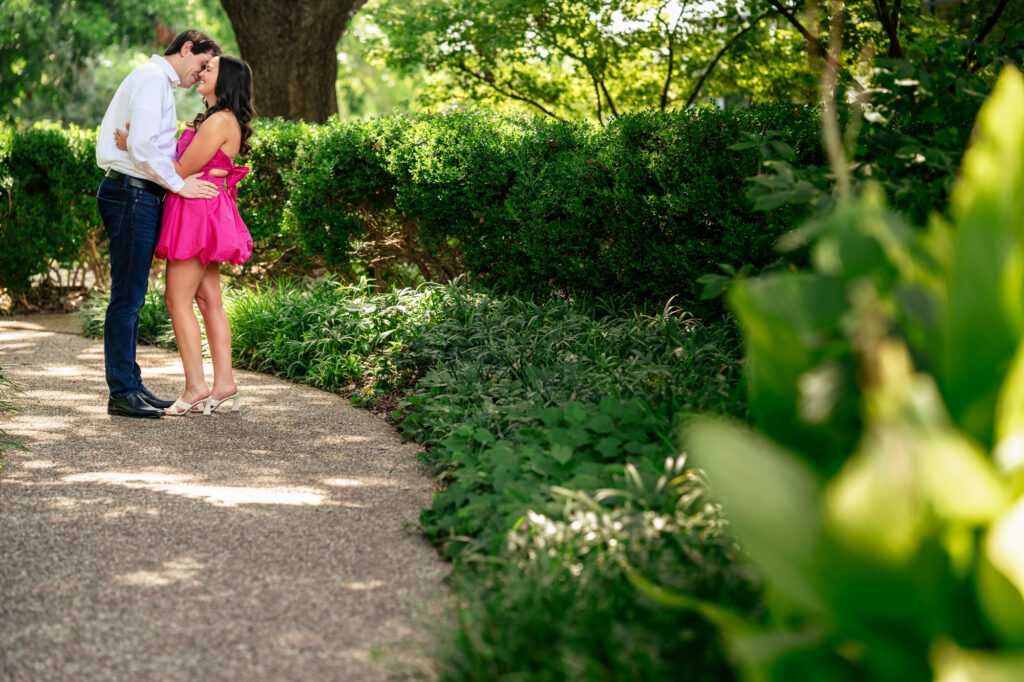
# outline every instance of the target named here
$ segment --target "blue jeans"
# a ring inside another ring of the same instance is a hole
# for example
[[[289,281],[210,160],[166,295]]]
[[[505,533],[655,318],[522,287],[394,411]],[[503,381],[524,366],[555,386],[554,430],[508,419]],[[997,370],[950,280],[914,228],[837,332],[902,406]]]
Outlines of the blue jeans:
[[[139,312],[144,304],[154,250],[159,236],[163,205],[163,198],[127,183],[104,178],[97,193],[98,208],[109,240],[111,280],[111,296],[105,319],[104,336],[105,373],[111,397],[126,397],[140,392],[143,387],[140,368],[136,361],[136,349],[138,340]]]

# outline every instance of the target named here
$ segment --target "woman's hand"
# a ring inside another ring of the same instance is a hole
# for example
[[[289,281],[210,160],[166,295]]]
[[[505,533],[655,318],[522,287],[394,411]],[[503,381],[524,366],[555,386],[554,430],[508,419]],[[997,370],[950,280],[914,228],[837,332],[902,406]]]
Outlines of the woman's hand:
[[[126,122],[126,128],[123,132],[121,129],[116,128],[114,132],[114,138],[116,147],[123,151],[127,151],[127,140],[128,132],[130,129],[130,122]]]

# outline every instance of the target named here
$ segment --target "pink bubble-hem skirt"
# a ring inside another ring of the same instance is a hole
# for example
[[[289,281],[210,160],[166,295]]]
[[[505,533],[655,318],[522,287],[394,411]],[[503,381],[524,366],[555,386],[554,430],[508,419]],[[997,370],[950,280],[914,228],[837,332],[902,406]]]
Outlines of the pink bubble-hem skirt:
[[[236,265],[244,263],[251,255],[253,248],[252,238],[238,211],[235,199],[222,187],[214,199],[187,199],[168,192],[165,202],[160,236],[155,251],[155,257],[167,260],[180,261],[198,258],[204,266],[212,262],[229,262]]]

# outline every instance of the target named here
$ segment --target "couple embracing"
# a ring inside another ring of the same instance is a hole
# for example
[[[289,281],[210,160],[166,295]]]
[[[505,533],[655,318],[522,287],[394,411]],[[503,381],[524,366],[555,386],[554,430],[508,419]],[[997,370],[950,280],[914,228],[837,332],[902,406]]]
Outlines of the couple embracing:
[[[222,302],[219,269],[220,262],[244,263],[252,253],[252,239],[237,210],[236,185],[249,169],[233,164],[234,157],[248,155],[253,114],[251,70],[244,61],[222,54],[218,45],[205,34],[191,29],[178,35],[164,52],[133,71],[121,84],[108,107],[97,138],[97,164],[106,171],[97,193],[97,206],[110,242],[111,296],[105,319],[104,348],[106,375],[109,391],[107,414],[133,417],[154,418],[210,412],[229,400],[233,411],[239,408],[239,394],[231,369],[231,331]],[[153,255],[167,261],[165,299],[185,373],[185,392],[175,401],[160,399],[144,386],[136,356],[140,310],[144,305]],[[207,104],[176,140],[177,122],[173,88],[194,86]],[[199,323],[192,309],[195,300],[203,316],[214,372],[212,389],[205,381]]]

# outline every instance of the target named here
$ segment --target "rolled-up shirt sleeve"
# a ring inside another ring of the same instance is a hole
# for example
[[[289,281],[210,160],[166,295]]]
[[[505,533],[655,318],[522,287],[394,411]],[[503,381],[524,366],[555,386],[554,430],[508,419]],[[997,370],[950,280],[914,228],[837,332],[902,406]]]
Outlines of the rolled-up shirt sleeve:
[[[161,119],[166,97],[172,97],[158,81],[152,79],[141,84],[132,94],[130,105],[130,126],[127,142],[127,149],[133,163],[141,169],[145,169],[151,176],[158,177],[162,183],[173,192],[179,192],[184,186],[184,180],[176,173],[172,160],[158,146],[162,125]]]

